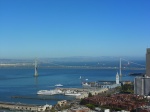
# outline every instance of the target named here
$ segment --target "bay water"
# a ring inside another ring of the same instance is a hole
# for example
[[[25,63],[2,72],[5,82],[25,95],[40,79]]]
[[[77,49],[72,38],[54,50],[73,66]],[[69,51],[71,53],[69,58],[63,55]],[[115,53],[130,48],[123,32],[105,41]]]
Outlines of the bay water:
[[[82,88],[80,77],[80,76],[86,79],[90,82],[94,82],[99,80],[114,81],[115,81],[116,75],[116,73],[120,70],[112,69],[83,69],[75,68],[77,69],[72,68],[68,69],[64,68],[47,68],[49,67],[42,68],[38,67],[38,72],[39,76],[38,77],[34,77],[34,68],[30,67],[1,67],[0,70],[0,101],[9,102],[21,103],[32,104],[38,104],[43,105],[47,103],[48,104],[54,105],[60,100],[67,99],[65,100],[70,100],[74,99],[74,97],[61,95],[45,96],[45,101],[42,99],[44,96],[36,95],[37,91],[42,90],[47,90],[56,89],[55,85],[58,84],[62,84],[64,88]],[[145,70],[123,70],[122,73],[123,75],[122,80],[127,81],[132,81],[134,80],[134,76],[129,76],[128,74],[132,72],[133,73],[145,73]],[[14,98],[14,96],[19,96],[30,97],[29,99],[19,98]]]

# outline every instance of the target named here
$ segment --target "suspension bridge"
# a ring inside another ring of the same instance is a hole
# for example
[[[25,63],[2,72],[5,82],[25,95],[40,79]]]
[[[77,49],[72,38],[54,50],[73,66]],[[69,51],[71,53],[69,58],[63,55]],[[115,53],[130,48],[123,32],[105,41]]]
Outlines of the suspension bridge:
[[[68,64],[61,62],[51,62],[47,63],[40,61],[38,61],[38,65],[36,65],[38,69],[39,68],[45,68],[62,69],[113,69],[120,70],[120,74],[121,74],[121,70],[146,70],[146,69],[145,65],[131,61],[128,60],[123,58],[120,58],[120,62],[119,63],[119,59],[114,61],[107,61],[107,63],[104,62],[106,61],[98,61],[91,64],[92,63],[84,62],[80,62],[83,64],[71,63],[73,64]],[[35,66],[35,63],[12,63],[14,64],[10,63],[11,64],[7,63],[6,64],[4,63],[0,63],[0,67],[31,67]],[[78,63],[80,63],[79,61]],[[115,65],[114,63],[115,61]]]
[[[69,65],[65,64],[53,63],[51,61],[50,65],[45,66],[39,65],[40,68],[46,67],[49,68],[57,68],[58,70],[58,68],[62,69],[60,68],[65,69],[113,69],[120,70],[120,74],[121,74],[121,70],[146,70],[146,69],[145,65],[141,64],[131,61],[127,60],[123,58],[120,58],[120,63],[118,59],[118,63],[116,62],[114,62],[118,64],[111,64],[111,60],[109,64],[105,64],[105,62],[102,63],[98,62],[96,64],[96,62],[93,64],[88,63],[87,65],[85,61],[85,64],[79,65],[73,65],[75,64]],[[114,63],[113,61],[112,63]]]

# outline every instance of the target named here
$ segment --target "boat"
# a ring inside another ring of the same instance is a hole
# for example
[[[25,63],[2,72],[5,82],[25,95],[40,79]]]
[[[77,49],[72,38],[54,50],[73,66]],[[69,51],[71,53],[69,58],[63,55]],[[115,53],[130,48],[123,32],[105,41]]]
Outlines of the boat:
[[[63,92],[62,91],[57,89],[58,90],[40,90],[36,93],[39,95],[52,95],[59,94],[63,94]]]
[[[82,94],[75,91],[67,90],[64,95],[73,96],[80,96]]]
[[[60,87],[64,85],[61,84],[57,84],[54,86]]]
[[[83,89],[84,88],[90,88],[91,86],[92,85],[86,82],[82,82]]]
[[[66,97],[67,95],[70,96],[80,96],[82,94],[78,93],[65,93]]]

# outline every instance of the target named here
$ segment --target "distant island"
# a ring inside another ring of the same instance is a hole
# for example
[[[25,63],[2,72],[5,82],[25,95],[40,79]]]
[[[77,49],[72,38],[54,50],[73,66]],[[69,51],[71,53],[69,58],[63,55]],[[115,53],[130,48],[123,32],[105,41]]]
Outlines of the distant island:
[[[145,73],[130,73],[129,76],[141,76],[145,75]]]

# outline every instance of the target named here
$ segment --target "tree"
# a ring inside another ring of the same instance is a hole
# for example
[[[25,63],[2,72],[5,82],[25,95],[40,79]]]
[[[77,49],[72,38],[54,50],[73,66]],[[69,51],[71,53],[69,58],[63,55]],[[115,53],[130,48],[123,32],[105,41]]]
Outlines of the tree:
[[[121,92],[126,93],[133,93],[134,92],[134,88],[133,84],[124,84],[123,86],[122,84]]]
[[[95,109],[95,106],[92,104],[86,104],[87,107],[91,109]]]
[[[92,95],[89,91],[88,97],[92,97]]]

